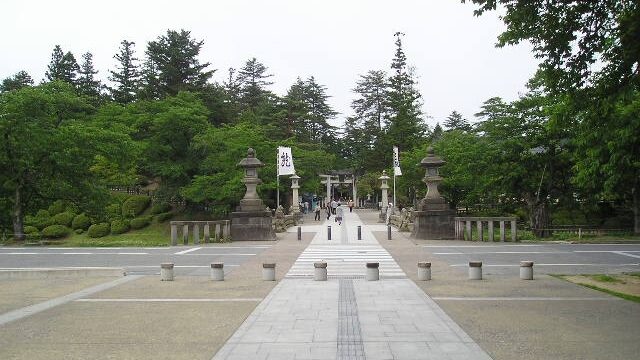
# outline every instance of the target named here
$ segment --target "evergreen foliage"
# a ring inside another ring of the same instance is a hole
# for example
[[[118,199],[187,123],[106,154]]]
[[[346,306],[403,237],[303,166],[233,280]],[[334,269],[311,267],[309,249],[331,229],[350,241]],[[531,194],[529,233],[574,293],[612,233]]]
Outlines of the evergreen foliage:
[[[19,71],[19,72],[10,77],[4,79],[0,85],[0,92],[2,92],[21,89],[21,88],[33,85],[33,80],[29,74],[25,71]]]
[[[64,53],[60,45],[56,45],[52,53],[51,61],[45,74],[46,81],[62,81],[72,85],[76,85],[76,77],[79,70],[78,64],[74,56],[71,52]]]
[[[140,73],[138,64],[138,60],[135,56],[134,51],[134,47],[135,43],[123,39],[120,44],[119,53],[113,56],[118,62],[115,71],[111,70],[109,79],[116,84],[108,90],[115,102],[125,105],[135,101],[139,89]]]
[[[67,236],[70,234],[71,230],[67,227],[63,225],[50,225],[42,230],[42,236],[45,238],[53,239],[62,238]]]
[[[108,223],[100,223],[98,224],[94,224],[89,227],[87,233],[88,237],[93,238],[98,238],[106,236],[110,234],[110,224]]]
[[[146,210],[149,205],[150,205],[151,201],[150,197],[142,195],[136,195],[128,198],[122,205],[122,214],[124,217],[131,218],[141,214]]]
[[[71,226],[72,229],[76,230],[80,229],[84,230],[88,229],[91,224],[91,220],[90,219],[86,214],[82,213],[74,217]]]

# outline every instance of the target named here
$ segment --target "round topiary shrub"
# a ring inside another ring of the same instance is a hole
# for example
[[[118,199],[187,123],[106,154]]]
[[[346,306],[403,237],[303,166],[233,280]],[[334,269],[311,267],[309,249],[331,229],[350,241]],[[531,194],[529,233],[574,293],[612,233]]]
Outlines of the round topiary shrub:
[[[28,226],[24,226],[23,232],[25,233],[23,234],[32,234],[40,232],[38,231],[40,230],[37,227],[33,226],[26,225]]]
[[[73,231],[77,234],[81,234],[84,233],[84,229],[80,228],[76,229]]]
[[[63,225],[50,225],[42,230],[42,235],[44,238],[48,238],[53,239],[66,237],[70,232],[69,228]]]
[[[168,220],[173,217],[173,213],[169,212],[164,212],[166,213],[161,213],[156,215],[155,217],[157,222],[163,222]]]
[[[48,209],[48,211],[52,216],[61,213],[65,211],[66,207],[64,201],[61,200],[57,200],[51,204]]]
[[[138,217],[131,220],[130,225],[131,229],[139,229],[143,228],[147,226],[151,223],[152,217],[150,216],[140,216],[142,217]]]
[[[84,213],[78,215],[73,218],[72,225],[71,224],[72,229],[76,230],[80,229],[85,230],[91,225],[91,221],[89,217],[85,214]]]
[[[116,235],[119,234],[125,233],[130,230],[129,221],[125,220],[115,220],[111,222],[111,233]]]
[[[110,234],[110,224],[108,223],[101,223],[97,224],[94,224],[89,227],[87,235],[92,238],[96,238],[103,237]]]
[[[165,203],[154,203],[151,208],[150,213],[154,215],[168,212],[171,210],[171,206],[169,204]]]
[[[149,196],[139,195],[135,195],[125,200],[122,206],[122,215],[129,218],[134,217],[141,214],[149,205],[151,200]]]
[[[107,206],[106,205],[105,211],[106,215],[106,219],[110,221],[117,220],[122,218],[122,209],[120,204],[116,203],[115,203]]]
[[[68,227],[72,226],[72,223],[75,216],[72,212],[67,211],[63,212],[62,212],[55,215],[51,218],[51,223],[54,225],[62,225],[66,227]]]

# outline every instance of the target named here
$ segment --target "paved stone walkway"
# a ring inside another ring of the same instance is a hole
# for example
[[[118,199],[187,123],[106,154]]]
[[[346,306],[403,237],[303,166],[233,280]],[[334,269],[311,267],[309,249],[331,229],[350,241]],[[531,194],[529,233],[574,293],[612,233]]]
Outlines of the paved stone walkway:
[[[321,225],[303,226],[303,231],[317,231],[311,243],[300,256],[285,277],[252,313],[216,355],[214,359],[448,359],[482,360],[491,358],[423,292],[409,279],[385,249],[380,246],[371,231],[386,231],[385,225],[363,225],[356,213],[345,212],[345,218],[340,226],[332,218]],[[313,261],[327,261],[329,281],[313,281]],[[365,262],[379,261],[381,281],[365,281],[364,276],[366,272]],[[332,239],[328,241],[327,226],[331,226]],[[357,237],[357,226],[361,226],[361,241]]]

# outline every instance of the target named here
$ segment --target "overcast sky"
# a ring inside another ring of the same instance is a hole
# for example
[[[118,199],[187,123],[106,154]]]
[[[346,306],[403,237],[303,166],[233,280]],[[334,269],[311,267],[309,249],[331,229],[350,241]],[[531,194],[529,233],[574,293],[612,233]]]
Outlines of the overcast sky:
[[[0,75],[2,79],[24,69],[38,82],[43,78],[54,46],[60,44],[64,52],[71,51],[80,62],[82,53],[92,51],[99,78],[104,79],[115,64],[113,57],[123,39],[136,42],[137,57],[142,58],[147,42],[165,33],[167,29],[191,31],[192,37],[204,41],[200,59],[215,68],[214,80],[221,82],[226,76],[229,67],[240,68],[248,58],[256,57],[274,75],[271,90],[283,96],[296,78],[314,76],[317,82],[326,86],[331,105],[340,113],[335,123],[352,114],[350,104],[355,95],[351,92],[359,76],[370,70],[382,69],[389,72],[395,49],[393,34],[398,31],[404,32],[403,45],[409,64],[415,67],[424,104],[423,111],[429,116],[428,123],[442,122],[454,109],[471,120],[483,101],[496,95],[512,101],[525,91],[525,83],[533,74],[537,64],[527,44],[495,49],[496,37],[505,27],[494,12],[478,17],[473,16],[474,6],[455,0],[379,1],[375,0],[264,0],[197,1],[193,0],[112,0],[108,1],[40,0],[1,0]]]

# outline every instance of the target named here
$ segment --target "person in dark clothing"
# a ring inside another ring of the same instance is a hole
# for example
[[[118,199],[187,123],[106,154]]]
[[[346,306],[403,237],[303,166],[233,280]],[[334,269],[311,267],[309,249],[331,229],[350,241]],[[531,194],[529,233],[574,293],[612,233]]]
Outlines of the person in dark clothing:
[[[331,208],[331,207],[327,205],[328,206],[325,206],[327,218],[325,219],[329,220],[332,213]]]
[[[315,215],[314,220],[319,221],[320,219],[320,206],[317,204],[316,203],[314,211]]]

